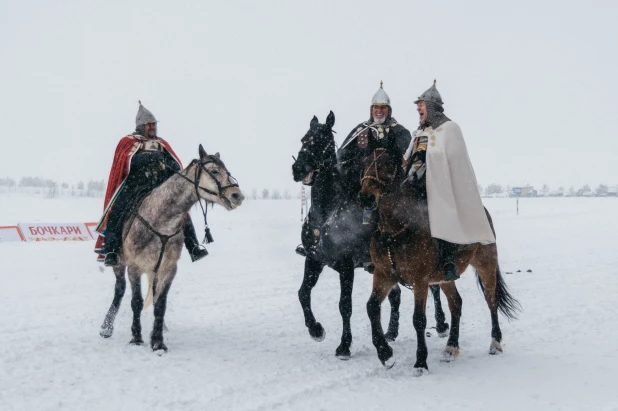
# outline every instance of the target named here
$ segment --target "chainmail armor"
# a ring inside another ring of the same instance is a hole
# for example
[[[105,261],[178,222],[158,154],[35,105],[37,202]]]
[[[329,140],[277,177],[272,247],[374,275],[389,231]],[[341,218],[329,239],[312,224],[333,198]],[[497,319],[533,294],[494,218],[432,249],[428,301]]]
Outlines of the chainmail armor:
[[[443,114],[444,108],[440,105],[436,103],[426,101],[427,119],[425,122],[420,124],[420,129],[424,129],[428,127],[433,127],[431,128],[436,129],[446,122],[451,120],[447,116]]]

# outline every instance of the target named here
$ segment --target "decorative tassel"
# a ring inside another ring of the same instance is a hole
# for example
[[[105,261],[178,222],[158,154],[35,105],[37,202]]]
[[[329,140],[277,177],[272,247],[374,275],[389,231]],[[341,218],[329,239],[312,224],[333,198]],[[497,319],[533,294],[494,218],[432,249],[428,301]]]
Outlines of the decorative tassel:
[[[214,242],[214,238],[213,238],[211,233],[209,227],[205,227],[205,236],[203,242],[203,243],[208,244]]]

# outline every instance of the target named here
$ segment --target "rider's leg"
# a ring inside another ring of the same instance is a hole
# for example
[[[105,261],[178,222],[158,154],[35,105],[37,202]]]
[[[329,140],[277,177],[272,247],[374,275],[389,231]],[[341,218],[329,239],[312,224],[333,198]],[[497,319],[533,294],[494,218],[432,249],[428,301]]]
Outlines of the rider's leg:
[[[130,189],[128,186],[124,186],[118,194],[110,212],[105,230],[105,245],[103,253],[105,254],[105,260],[104,264],[107,266],[115,266],[119,264],[119,254],[122,248],[122,228],[130,205],[131,197]]]
[[[189,215],[186,216],[184,227],[184,238],[185,246],[189,253],[192,263],[203,258],[208,255],[208,251],[204,247],[200,246],[192,221]]]
[[[457,253],[457,245],[453,243],[440,239],[436,239],[438,244],[438,249],[439,253],[438,257],[439,261],[439,266],[443,268],[445,273],[444,280],[449,281],[457,280],[459,276],[455,261]]]

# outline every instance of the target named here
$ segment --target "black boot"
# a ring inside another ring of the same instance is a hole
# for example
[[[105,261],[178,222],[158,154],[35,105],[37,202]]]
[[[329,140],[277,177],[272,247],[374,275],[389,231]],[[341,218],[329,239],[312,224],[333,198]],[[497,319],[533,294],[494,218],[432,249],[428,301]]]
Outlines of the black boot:
[[[441,239],[437,239],[438,245],[438,257],[439,261],[438,263],[440,267],[443,267],[445,273],[444,277],[444,281],[453,281],[459,279],[459,276],[455,261],[457,253],[457,245]]]
[[[103,253],[105,256],[104,265],[107,267],[112,267],[120,265],[119,253],[122,246],[121,236],[115,232],[117,224],[113,224],[113,220],[111,225],[108,220],[108,224],[106,230],[106,234]]]
[[[118,254],[115,252],[107,252],[109,253],[105,254],[104,266],[108,267],[112,267],[120,265],[119,258]]]
[[[185,246],[189,253],[190,257],[193,262],[197,261],[207,256],[208,252],[205,247],[201,246],[198,241],[196,233],[190,217],[185,220],[184,231],[184,238]]]
[[[303,245],[301,243],[300,246],[299,244],[295,250],[296,254],[300,255],[301,256],[306,257],[307,255],[306,251]]]

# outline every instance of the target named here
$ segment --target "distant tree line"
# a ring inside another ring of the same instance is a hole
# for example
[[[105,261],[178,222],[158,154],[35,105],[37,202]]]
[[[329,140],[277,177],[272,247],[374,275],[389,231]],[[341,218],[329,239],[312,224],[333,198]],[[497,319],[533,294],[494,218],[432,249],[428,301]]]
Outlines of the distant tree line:
[[[259,194],[257,189],[253,188],[251,194],[248,198],[254,200],[258,200],[260,199],[265,200],[274,199],[272,200],[290,199],[293,197],[288,189],[282,191],[277,189],[270,190],[266,188],[262,189]]]
[[[88,191],[105,191],[105,180],[91,180],[86,184],[82,181],[80,181],[76,184],[71,186],[66,182],[61,183],[60,187],[64,189],[75,189],[82,190],[87,187]],[[22,177],[19,183],[19,187],[51,188],[57,185],[57,183],[50,179],[46,179],[39,177]],[[7,177],[8,178],[0,178],[0,186],[11,187],[15,187],[15,180]]]
[[[559,186],[556,190],[552,190],[547,184],[543,184],[542,188],[538,192],[543,196],[559,195],[572,196],[579,196],[591,194],[598,196],[603,196],[607,194],[609,189],[609,186],[605,184],[600,184],[593,189],[587,183],[578,189],[571,185],[568,190],[563,186]],[[480,194],[484,195],[504,194],[508,195],[513,193],[510,184],[505,187],[496,183],[492,183],[484,187],[479,184],[478,189]]]

